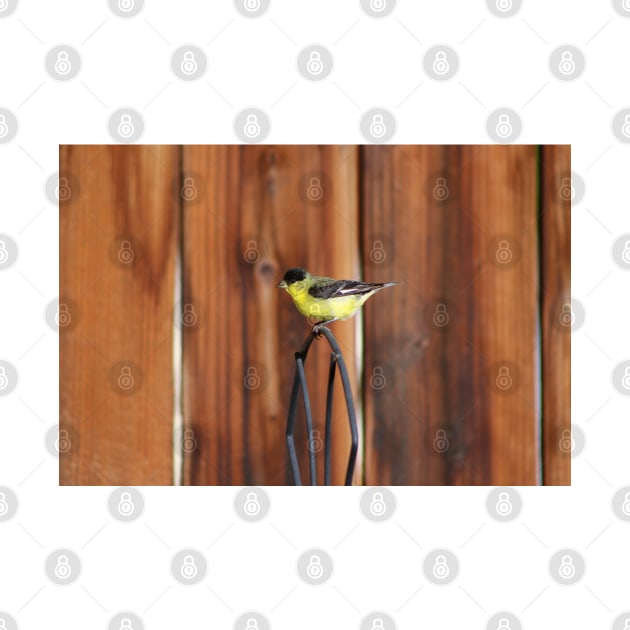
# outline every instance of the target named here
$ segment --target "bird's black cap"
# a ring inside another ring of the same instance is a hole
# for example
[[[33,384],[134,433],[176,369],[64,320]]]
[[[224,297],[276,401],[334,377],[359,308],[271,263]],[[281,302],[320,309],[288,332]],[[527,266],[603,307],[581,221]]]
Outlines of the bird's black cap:
[[[299,268],[292,268],[287,270],[283,278],[284,282],[288,285],[290,285],[296,282],[305,280],[307,276],[306,270]]]

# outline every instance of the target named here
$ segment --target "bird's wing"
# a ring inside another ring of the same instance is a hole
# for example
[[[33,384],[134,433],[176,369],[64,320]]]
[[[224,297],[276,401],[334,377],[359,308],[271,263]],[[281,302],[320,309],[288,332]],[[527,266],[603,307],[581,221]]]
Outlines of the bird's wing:
[[[309,288],[308,293],[315,298],[326,299],[344,297],[352,295],[360,295],[372,292],[377,289],[382,288],[387,284],[371,284],[353,280],[337,280],[326,278],[318,278],[316,282]]]

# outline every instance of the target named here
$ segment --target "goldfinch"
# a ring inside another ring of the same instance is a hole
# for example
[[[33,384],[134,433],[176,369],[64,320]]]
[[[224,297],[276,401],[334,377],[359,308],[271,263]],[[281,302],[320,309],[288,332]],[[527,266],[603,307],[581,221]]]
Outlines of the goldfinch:
[[[327,323],[352,317],[365,302],[374,294],[384,288],[398,284],[398,282],[378,283],[368,283],[352,280],[338,280],[326,277],[313,276],[306,270],[299,268],[290,268],[284,275],[283,280],[276,286],[286,290],[291,297],[298,311],[313,323]]]

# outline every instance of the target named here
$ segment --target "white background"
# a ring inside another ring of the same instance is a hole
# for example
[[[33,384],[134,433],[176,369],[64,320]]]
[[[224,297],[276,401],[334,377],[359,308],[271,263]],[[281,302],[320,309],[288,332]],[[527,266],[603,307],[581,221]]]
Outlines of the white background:
[[[630,273],[617,266],[610,255],[613,241],[630,230],[629,197],[630,147],[618,141],[610,129],[614,113],[629,106],[630,19],[617,15],[611,2],[526,1],[517,16],[500,20],[479,0],[399,2],[392,14],[378,21],[363,13],[359,2],[274,0],[265,16],[247,20],[228,2],[147,2],[139,15],[126,20],[113,15],[105,1],[22,2],[10,16],[0,19],[0,106],[16,113],[20,131],[10,143],[0,145],[0,230],[17,240],[21,254],[13,268],[0,272],[0,357],[18,366],[20,381],[16,391],[0,398],[0,484],[12,488],[20,500],[16,516],[0,525],[0,610],[10,613],[22,628],[103,628],[119,610],[134,610],[149,628],[230,628],[242,611],[260,610],[276,629],[357,628],[369,611],[386,610],[401,628],[483,628],[495,611],[512,610],[527,628],[607,628],[629,606],[630,524],[616,517],[611,506],[613,493],[630,482],[630,399],[619,394],[610,382],[613,367],[629,357]],[[525,124],[518,143],[571,143],[572,169],[586,181],[586,196],[572,209],[572,293],[586,308],[586,323],[572,334],[572,420],[586,435],[585,449],[573,459],[571,488],[520,488],[524,511],[511,523],[496,523],[484,508],[489,488],[394,488],[398,510],[383,524],[370,523],[358,509],[362,488],[271,488],[271,513],[261,523],[245,523],[233,510],[234,488],[141,488],[146,508],[140,518],[126,525],[111,518],[106,505],[112,488],[58,488],[58,460],[44,448],[44,433],[58,422],[58,336],[44,321],[44,308],[58,293],[58,209],[44,196],[44,181],[57,170],[59,143],[112,143],[105,124],[112,111],[125,105],[137,109],[146,121],[142,143],[235,143],[233,120],[239,111],[251,105],[265,110],[272,121],[268,143],[361,143],[360,114],[373,107],[386,107],[398,121],[393,143],[489,143],[484,122],[493,109],[506,106],[518,112]],[[309,546],[329,550],[336,564],[333,578],[315,588],[300,581],[294,568],[299,554]],[[184,546],[201,549],[208,560],[208,574],[200,584],[186,587],[173,580],[168,566],[173,555]],[[448,586],[435,587],[422,575],[422,557],[436,546],[452,549],[461,563],[458,578]],[[302,46],[320,42],[334,54],[334,72],[322,82],[307,82],[296,71],[296,57]],[[461,59],[457,76],[443,84],[427,77],[422,68],[422,52],[438,42],[453,46]],[[201,80],[184,83],[170,72],[170,54],[184,43],[194,43],[206,52],[209,67]],[[65,588],[51,583],[44,571],[45,556],[60,546],[78,552],[83,567],[80,579]],[[82,58],[82,71],[70,82],[55,82],[46,72],[43,59],[49,49],[62,42],[76,47]],[[549,576],[548,559],[562,546],[577,550],[586,560],[586,575],[574,586],[560,586]],[[561,82],[549,71],[548,60],[554,47],[569,42],[586,55],[586,72],[574,82]]]

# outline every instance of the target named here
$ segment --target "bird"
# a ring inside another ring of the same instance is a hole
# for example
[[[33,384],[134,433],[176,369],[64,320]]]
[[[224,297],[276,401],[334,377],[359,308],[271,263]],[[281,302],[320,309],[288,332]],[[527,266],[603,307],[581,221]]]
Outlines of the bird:
[[[276,287],[285,289],[291,297],[298,311],[316,325],[347,319],[355,315],[361,306],[373,295],[382,289],[399,284],[399,282],[375,283],[367,283],[355,280],[339,280],[327,277],[313,276],[303,268],[291,268],[286,271],[282,280]]]

